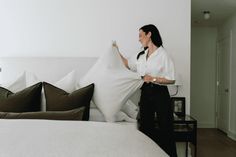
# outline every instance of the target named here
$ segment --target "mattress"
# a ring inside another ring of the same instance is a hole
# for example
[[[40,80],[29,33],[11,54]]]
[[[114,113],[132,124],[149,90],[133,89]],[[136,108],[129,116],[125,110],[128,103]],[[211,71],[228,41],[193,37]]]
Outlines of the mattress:
[[[168,156],[159,146],[148,137],[139,131],[132,125],[114,123],[100,122],[74,121],[39,120],[8,120],[0,119],[0,137],[1,141],[0,146],[0,156],[3,157],[72,157],[164,157]]]

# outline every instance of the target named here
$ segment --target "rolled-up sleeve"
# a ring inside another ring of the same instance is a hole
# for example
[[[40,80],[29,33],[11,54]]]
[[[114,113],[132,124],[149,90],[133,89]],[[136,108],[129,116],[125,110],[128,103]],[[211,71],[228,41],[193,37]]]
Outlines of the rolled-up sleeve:
[[[164,75],[166,79],[171,80],[175,80],[175,67],[173,62],[171,58],[165,58],[165,63],[164,61],[165,67]]]
[[[136,56],[133,56],[129,58],[128,61],[128,66],[131,71],[137,72],[137,61]]]

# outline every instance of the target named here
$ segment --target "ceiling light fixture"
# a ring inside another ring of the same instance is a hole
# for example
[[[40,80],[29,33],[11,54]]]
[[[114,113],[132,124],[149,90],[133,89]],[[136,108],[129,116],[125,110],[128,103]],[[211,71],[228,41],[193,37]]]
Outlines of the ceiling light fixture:
[[[210,11],[203,11],[205,21],[206,19],[207,21],[210,17]]]

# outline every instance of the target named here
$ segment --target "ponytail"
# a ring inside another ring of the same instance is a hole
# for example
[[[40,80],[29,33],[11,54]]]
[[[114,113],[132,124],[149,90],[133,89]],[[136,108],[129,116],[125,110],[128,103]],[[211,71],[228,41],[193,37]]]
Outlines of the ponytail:
[[[144,50],[138,53],[137,58],[138,61],[139,57],[145,53],[145,50],[149,47],[144,47]]]

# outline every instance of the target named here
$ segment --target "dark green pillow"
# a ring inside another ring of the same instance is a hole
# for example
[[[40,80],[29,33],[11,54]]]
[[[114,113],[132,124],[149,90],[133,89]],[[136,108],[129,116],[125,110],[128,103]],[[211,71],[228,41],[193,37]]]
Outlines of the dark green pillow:
[[[4,112],[0,112],[0,119],[40,119],[57,120],[82,120],[82,118],[84,110],[85,107],[81,107],[79,108],[67,111],[56,111],[38,112],[30,112],[18,113]]]
[[[91,84],[85,87],[79,89],[71,93],[67,93],[67,92],[48,83],[44,82],[43,84],[45,93],[46,103],[46,110],[49,111],[64,111],[73,109],[78,108],[84,106],[85,108],[82,120],[89,120],[89,114],[90,102],[92,98],[94,89],[94,84]]]
[[[13,93],[7,89],[0,87],[0,111],[3,112],[27,112],[40,111],[41,95],[42,83],[38,83],[36,84],[31,86],[23,90],[16,93]]]

